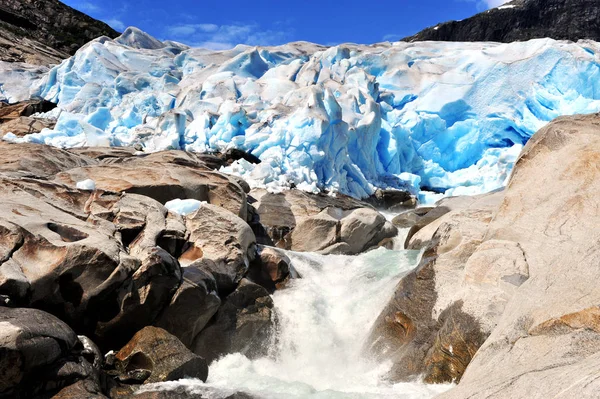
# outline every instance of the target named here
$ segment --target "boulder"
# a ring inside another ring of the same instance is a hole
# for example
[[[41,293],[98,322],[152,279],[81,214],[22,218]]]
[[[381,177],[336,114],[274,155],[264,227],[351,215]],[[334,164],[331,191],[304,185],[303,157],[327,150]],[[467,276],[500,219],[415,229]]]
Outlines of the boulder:
[[[335,197],[324,195],[317,195],[295,190],[288,190],[281,193],[270,193],[263,189],[252,189],[249,200],[256,212],[256,218],[250,222],[255,233],[259,244],[282,247],[286,247],[284,237],[292,231],[300,220],[306,217],[317,215],[327,208],[337,208],[343,210],[349,210],[364,207],[371,207],[367,203],[342,195]]]
[[[151,198],[163,204],[172,199],[194,199],[207,202],[227,209],[245,220],[247,215],[246,195],[244,191],[234,180],[223,174],[211,170],[204,166],[185,166],[175,163],[154,161],[152,157],[126,158],[119,162],[105,163],[91,167],[79,167],[60,173],[56,177],[56,181],[71,186],[75,186],[77,182],[89,179],[93,180],[97,189],[115,192],[125,192],[143,195]]]
[[[272,292],[277,289],[283,289],[291,278],[297,278],[298,276],[294,269],[288,256],[282,251],[272,247],[261,247],[259,250],[259,256],[251,263],[248,278],[254,282],[264,287],[270,292]]]
[[[336,209],[329,209],[329,208],[316,215],[305,218],[295,226],[292,232],[285,237],[286,247],[294,251],[307,252],[314,252],[322,250],[337,243],[338,241],[339,220],[336,214]]]
[[[515,270],[504,282],[513,283],[528,277],[505,302],[504,311],[487,339],[469,365],[458,386],[441,397],[448,398],[481,397],[494,398],[517,397],[540,398],[596,398],[600,388],[600,381],[597,377],[600,369],[600,321],[598,306],[600,298],[597,282],[600,277],[599,261],[600,219],[597,196],[600,186],[600,115],[561,117],[535,134],[522,151],[506,189],[506,194],[489,226],[484,241],[468,262],[470,277],[494,276],[509,265]]]
[[[427,383],[459,381],[464,370],[502,312],[503,298],[496,295],[493,285],[501,282],[505,274],[500,275],[487,286],[480,281],[467,280],[464,276],[465,264],[484,238],[489,223],[493,215],[493,209],[479,209],[475,208],[452,212],[440,218],[439,226],[429,241],[419,265],[399,282],[393,297],[374,324],[368,348],[382,361],[390,360],[394,363],[390,373],[390,379],[408,381],[421,374]]]
[[[187,377],[206,381],[208,374],[208,364],[203,358],[192,353],[174,336],[162,329],[155,327],[145,327],[134,335],[132,339],[115,355],[115,365],[120,380],[146,384],[160,382],[176,380]]]
[[[186,227],[189,233],[189,245],[178,260],[183,266],[194,265],[210,273],[215,277],[220,296],[225,296],[234,290],[237,284],[247,272],[250,262],[254,259],[256,250],[256,241],[252,230],[245,221],[225,209],[209,204],[201,204],[199,209],[185,218]]]
[[[45,100],[29,100],[12,104],[0,106],[0,123],[2,123],[22,117],[28,117],[36,113],[52,111],[56,106],[56,104]]]
[[[595,397],[600,387],[596,374],[600,366],[599,293],[596,282],[600,278],[598,242],[600,238],[597,192],[600,188],[599,170],[600,156],[600,115],[589,115],[557,119],[534,135],[521,153],[505,191],[466,199],[450,199],[447,203],[463,203],[423,228],[410,240],[426,247],[420,266],[400,281],[394,297],[375,324],[369,346],[374,353],[393,362],[391,379],[406,380],[422,374],[426,382],[460,382],[441,398],[483,397],[490,398],[520,397],[537,398]]]
[[[51,399],[108,399],[108,397],[104,395],[98,384],[93,381],[89,380],[80,380],[73,384],[65,387],[58,392],[57,394],[53,395]]]
[[[208,323],[217,311],[221,303],[217,290],[217,284],[212,274],[192,265],[183,268],[183,282],[173,296],[170,303],[156,320],[154,325],[164,329],[177,337],[188,348],[192,347],[193,342],[196,337]]]
[[[425,207],[425,206],[403,212],[399,214],[392,219],[392,223],[398,228],[410,228],[416,224],[427,214],[432,211],[436,207]]]
[[[464,209],[470,209],[493,210],[497,209],[503,198],[503,191],[501,190],[485,194],[473,196],[462,196],[445,198],[437,202],[435,207],[424,214],[419,219],[411,228],[408,233],[405,242],[405,248],[415,250],[425,248],[431,241],[433,235],[444,221],[443,216],[453,211],[459,212]]]
[[[83,346],[74,332],[64,323],[55,317],[40,310],[32,309],[0,307],[0,397],[36,397],[50,395],[64,387],[75,383],[81,380],[88,380],[87,384],[99,391],[98,378],[99,370],[89,363],[82,354]]]
[[[317,215],[305,217],[297,224],[293,231],[285,237],[286,248],[296,251],[311,252],[321,251],[325,253],[356,254],[378,245],[382,240],[397,236],[397,229],[378,212],[369,208],[362,208],[346,211],[336,208],[327,208]]]
[[[256,358],[266,355],[275,329],[275,317],[272,299],[266,289],[244,278],[234,292],[227,297],[211,322],[196,338],[193,351],[211,362],[220,356],[230,353],[240,353],[250,358]]]
[[[7,133],[11,133],[19,137],[34,133],[39,133],[45,128],[53,129],[57,121],[21,116],[19,117],[0,124],[0,138],[4,137]]]
[[[44,178],[48,178],[62,171],[74,168],[91,165],[96,162],[89,158],[76,155],[54,147],[38,144],[16,144],[10,143],[0,140],[0,173],[9,174],[19,176],[32,176]]]
[[[47,311],[63,319],[79,332],[90,336],[103,347],[117,345],[120,339],[124,342],[140,328],[152,323],[154,319],[170,301],[172,295],[180,284],[181,276],[177,260],[158,245],[164,238],[164,233],[176,230],[168,221],[166,208],[149,198],[126,195],[122,196],[84,192],[49,182],[30,179],[1,179],[0,190],[0,263],[0,294],[7,296],[14,305],[36,307]],[[137,236],[133,243],[123,238],[128,234]]]

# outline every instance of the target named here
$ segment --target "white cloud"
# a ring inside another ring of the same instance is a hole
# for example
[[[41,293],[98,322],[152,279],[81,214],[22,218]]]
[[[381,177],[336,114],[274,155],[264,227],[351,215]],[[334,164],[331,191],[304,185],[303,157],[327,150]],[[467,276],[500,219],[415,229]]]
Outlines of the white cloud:
[[[403,36],[398,34],[387,34],[383,36],[382,40],[392,42],[401,40],[402,38],[406,36],[407,35]]]
[[[121,21],[117,19],[114,18],[112,19],[105,20],[106,23],[114,29],[118,31],[123,31],[125,28],[125,24]]]
[[[236,44],[259,45],[266,46],[270,45],[281,44],[289,40],[291,33],[290,29],[283,28],[279,30],[264,30],[257,24],[240,24],[220,25],[204,23],[202,24],[180,24],[169,27],[165,31],[166,38],[179,41],[194,46],[207,48],[215,50],[221,50],[233,48]]]
[[[98,6],[90,2],[82,2],[77,4],[77,8],[81,11],[87,13],[93,13],[98,12],[102,9]]]
[[[502,5],[512,0],[484,0],[484,2],[487,6],[487,8],[494,8]]]

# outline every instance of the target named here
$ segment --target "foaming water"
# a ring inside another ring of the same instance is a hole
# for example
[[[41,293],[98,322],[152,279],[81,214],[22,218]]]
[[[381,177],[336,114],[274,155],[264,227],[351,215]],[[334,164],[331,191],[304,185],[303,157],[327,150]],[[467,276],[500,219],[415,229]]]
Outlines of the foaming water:
[[[371,327],[392,294],[399,279],[416,266],[420,254],[416,251],[394,251],[381,248],[359,256],[323,255],[288,252],[293,265],[302,277],[291,281],[288,287],[275,293],[273,298],[280,322],[280,328],[273,342],[272,352],[268,357],[251,360],[240,354],[228,355],[210,364],[207,384],[196,380],[182,380],[178,382],[159,384],[161,388],[168,389],[183,385],[192,392],[205,393],[211,398],[222,398],[232,393],[242,391],[264,399],[299,398],[403,398],[409,399],[429,398],[448,389],[448,385],[431,386],[419,383],[388,384],[383,378],[392,364],[377,362],[363,355],[362,349]]]

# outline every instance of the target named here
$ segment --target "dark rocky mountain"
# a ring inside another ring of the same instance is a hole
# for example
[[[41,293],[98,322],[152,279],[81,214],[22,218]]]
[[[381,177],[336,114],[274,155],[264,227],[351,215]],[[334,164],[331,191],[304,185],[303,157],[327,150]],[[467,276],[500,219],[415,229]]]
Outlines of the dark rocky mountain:
[[[483,12],[465,20],[457,21],[451,21],[428,28],[402,40],[407,41],[488,41],[503,42],[524,41],[536,38],[548,37],[559,40],[570,40],[575,41],[582,39],[600,40],[600,1],[596,0],[515,0],[500,7]]]
[[[113,38],[120,34],[103,22],[94,19],[56,0],[0,0],[0,60],[14,62],[26,62],[39,65],[55,63],[71,55],[81,46],[94,38],[104,35]]]

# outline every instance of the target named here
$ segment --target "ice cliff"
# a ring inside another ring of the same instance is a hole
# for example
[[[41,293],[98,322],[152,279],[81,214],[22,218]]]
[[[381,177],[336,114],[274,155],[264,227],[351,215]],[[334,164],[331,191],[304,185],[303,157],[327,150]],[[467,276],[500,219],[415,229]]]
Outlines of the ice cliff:
[[[141,145],[146,153],[174,147],[191,151],[222,151],[234,146],[262,159],[258,165],[240,159],[226,170],[244,176],[251,185],[276,190],[292,186],[309,191],[337,191],[357,197],[369,196],[378,187],[408,188],[415,192],[426,190],[446,194],[475,194],[502,187],[523,144],[540,128],[557,116],[600,111],[600,44],[591,41],[569,42],[542,39],[510,44],[425,42],[366,45],[345,44],[330,48],[302,42],[275,47],[240,46],[228,51],[211,51],[158,40],[131,27],[115,41],[104,37],[91,41],[70,58],[40,77],[31,73],[31,95],[43,97],[60,105],[52,114],[59,119],[55,129],[19,138],[9,135],[4,139],[43,143],[62,147],[107,145],[120,146]],[[8,92],[9,82],[3,82],[3,95],[14,99],[16,95]],[[422,200],[435,197],[422,191]]]

